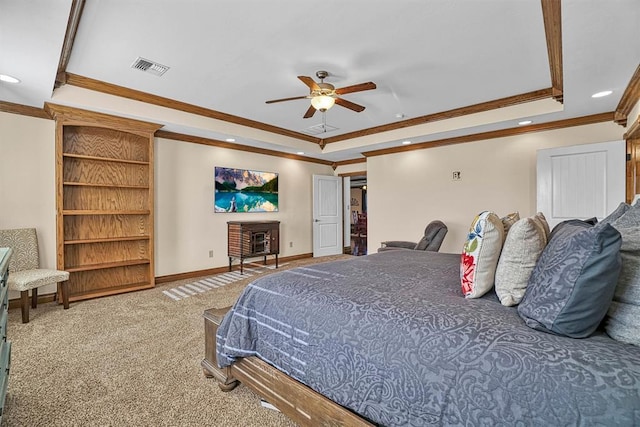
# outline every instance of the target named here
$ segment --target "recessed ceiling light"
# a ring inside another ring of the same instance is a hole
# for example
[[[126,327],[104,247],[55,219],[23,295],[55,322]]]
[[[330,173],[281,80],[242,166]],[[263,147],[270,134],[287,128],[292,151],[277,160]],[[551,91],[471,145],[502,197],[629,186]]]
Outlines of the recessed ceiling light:
[[[592,98],[598,98],[607,96],[613,93],[612,92],[611,90],[606,90],[604,91],[598,92],[592,95]]]
[[[0,74],[0,81],[6,82],[9,83],[19,83],[20,81],[20,80],[12,76],[3,74]]]
[[[526,120],[518,122],[518,125],[527,125],[533,123],[531,120]]]
[[[396,113],[395,116],[398,119],[404,118],[405,116],[405,114],[403,113]]]
[[[406,140],[401,143],[404,145],[408,145],[412,143],[412,141],[408,140]]]
[[[234,142],[237,141],[233,138],[228,138],[224,141],[229,142]]]
[[[296,152],[297,155],[304,155],[304,152],[300,151]]]

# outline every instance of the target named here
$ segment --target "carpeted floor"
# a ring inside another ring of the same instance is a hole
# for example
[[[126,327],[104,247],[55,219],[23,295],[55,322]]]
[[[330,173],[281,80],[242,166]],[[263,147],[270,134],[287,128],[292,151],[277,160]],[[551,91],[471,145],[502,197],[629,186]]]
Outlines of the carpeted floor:
[[[2,417],[2,426],[294,426],[283,414],[261,407],[258,396],[242,386],[228,393],[220,392],[215,380],[204,378],[200,365],[204,352],[204,330],[202,314],[206,308],[230,306],[253,277],[179,300],[168,298],[163,291],[198,280],[193,279],[159,285],[154,289],[75,303],[67,311],[55,303],[43,304],[31,311],[30,324],[21,324],[19,309],[9,310],[8,336],[12,343],[11,367],[8,392]],[[311,258],[288,263],[283,269],[345,257],[340,255],[335,257]]]

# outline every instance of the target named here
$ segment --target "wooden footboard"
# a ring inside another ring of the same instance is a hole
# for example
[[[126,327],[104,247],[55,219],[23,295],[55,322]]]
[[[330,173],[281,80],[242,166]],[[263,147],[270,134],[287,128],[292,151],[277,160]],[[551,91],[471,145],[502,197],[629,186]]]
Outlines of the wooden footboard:
[[[205,334],[205,357],[201,364],[206,376],[216,378],[219,382],[220,388],[224,391],[230,391],[241,382],[277,408],[294,421],[301,425],[316,426],[370,426],[374,425],[278,370],[256,357],[243,358],[236,361],[233,365],[221,369],[217,367],[216,356],[216,331],[223,317],[230,307],[223,309],[209,309],[204,312]]]

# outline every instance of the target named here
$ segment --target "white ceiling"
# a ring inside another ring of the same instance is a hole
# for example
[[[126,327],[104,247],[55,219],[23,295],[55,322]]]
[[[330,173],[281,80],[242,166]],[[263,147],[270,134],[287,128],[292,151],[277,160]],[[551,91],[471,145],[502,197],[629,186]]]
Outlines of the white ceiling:
[[[308,119],[301,118],[309,106],[307,99],[271,104],[266,100],[305,95],[310,91],[296,76],[313,76],[320,69],[331,73],[325,81],[340,87],[371,81],[377,83],[377,89],[342,96],[367,108],[360,114],[336,105],[325,114],[326,124],[337,129],[315,137],[324,138],[552,87],[540,0],[398,0],[394,1],[332,0],[313,2],[305,0],[253,1],[225,0],[86,0],[66,72],[301,133],[324,120],[321,112]],[[88,96],[85,89],[64,86],[52,92],[72,0],[0,0],[0,72],[22,79],[18,86],[0,82],[0,101],[39,107],[50,101],[163,122],[166,130],[217,139],[235,137],[238,143],[289,152],[304,151],[313,157],[335,161],[359,157],[359,152],[394,146],[404,139],[420,142],[482,131],[514,127],[523,116],[538,123],[614,111],[640,60],[640,0],[562,0],[562,33],[564,76],[564,104],[555,101],[526,105],[513,111],[433,127],[421,126],[328,145],[323,151],[312,143],[267,132],[180,119],[180,114],[155,116],[132,105],[116,112],[103,101],[105,94]],[[130,68],[137,56],[171,67],[161,78]],[[591,94],[605,89],[614,90],[609,98],[591,99]]]

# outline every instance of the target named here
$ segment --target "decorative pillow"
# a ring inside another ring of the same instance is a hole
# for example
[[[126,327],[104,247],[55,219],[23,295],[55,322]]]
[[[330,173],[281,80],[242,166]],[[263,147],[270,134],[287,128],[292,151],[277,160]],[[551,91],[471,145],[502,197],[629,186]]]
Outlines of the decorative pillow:
[[[505,216],[501,218],[504,228],[504,237],[506,238],[510,228],[520,219],[519,212],[515,211],[517,212],[510,213]]]
[[[472,223],[461,257],[461,276],[462,292],[466,298],[479,298],[493,288],[495,272],[504,239],[504,227],[502,221],[494,212],[484,211],[477,216]]]
[[[495,279],[495,291],[502,304],[506,306],[513,306],[519,304],[523,297],[530,277],[536,263],[547,243],[547,236],[540,217],[536,216],[520,219],[511,227],[504,244],[496,270]]]
[[[582,220],[582,221],[587,223],[591,225],[595,225],[599,222],[598,221],[597,217],[593,217]]]
[[[640,310],[638,304],[629,304],[618,302],[614,300],[608,310],[605,325],[605,329],[608,335],[615,340],[635,345],[640,347]]]
[[[528,326],[543,331],[575,338],[585,338],[594,332],[606,313],[611,302],[620,271],[621,262],[619,252],[622,240],[619,232],[608,223],[598,228],[579,220],[568,220],[555,227],[550,240],[539,259],[532,273],[523,299],[518,308],[518,312]]]
[[[635,205],[627,208],[623,214],[613,221],[610,224],[619,231],[622,237],[621,253],[622,266],[612,303],[608,311],[605,326],[605,330],[609,336],[617,340],[640,346],[640,205]]]
[[[582,219],[573,219],[562,222],[556,225],[551,231],[548,237],[548,241],[551,241],[558,230],[562,228],[567,222],[572,222],[576,221],[580,223],[584,224],[588,226],[592,226],[597,225],[598,221],[597,217],[590,217],[592,218]]]
[[[540,222],[540,223],[544,229],[546,238],[547,238],[547,243],[550,239],[550,235],[551,231],[548,223],[546,220],[546,218],[542,212],[538,212],[534,215],[534,219],[535,219]]]
[[[622,202],[618,206],[613,212],[596,224],[596,226],[607,223],[611,223],[615,221],[624,215],[631,207],[629,204]],[[623,238],[624,241],[624,235]]]

